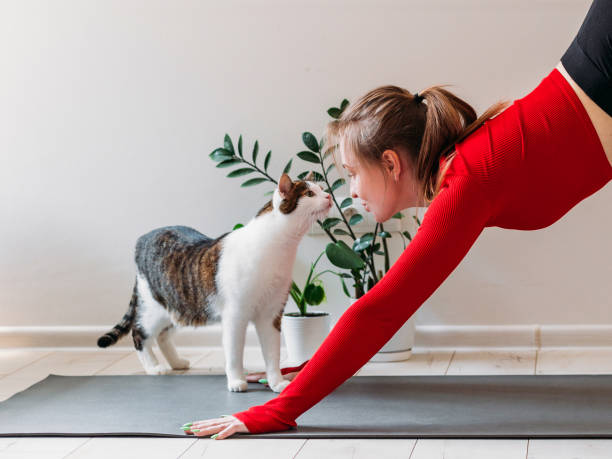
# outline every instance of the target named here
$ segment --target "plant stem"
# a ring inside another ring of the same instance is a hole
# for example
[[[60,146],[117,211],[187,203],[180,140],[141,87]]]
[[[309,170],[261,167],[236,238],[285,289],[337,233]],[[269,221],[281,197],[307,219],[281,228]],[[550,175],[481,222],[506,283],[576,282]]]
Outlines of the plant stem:
[[[389,271],[390,267],[389,255],[388,250],[387,241],[386,243],[387,238],[382,238],[383,242],[385,261],[385,273]],[[384,228],[381,222],[381,232],[384,232]]]
[[[321,167],[323,172],[323,176],[331,195],[335,205],[339,212],[344,222],[350,233],[350,234],[354,241],[356,237],[345,217],[343,212],[336,200],[335,196],[332,190],[329,182],[327,176],[325,169],[324,160],[320,152],[318,152],[321,162]]]
[[[312,278],[312,282],[318,278],[318,277],[324,273],[329,272],[330,272],[339,276],[342,277],[342,276],[334,271],[330,270],[325,270],[317,274]]]
[[[263,171],[258,167],[255,164],[251,163],[243,158],[235,155],[235,159],[239,159],[243,162],[254,168],[259,172],[269,179],[271,181],[277,185],[279,183],[275,180],[264,171]]]

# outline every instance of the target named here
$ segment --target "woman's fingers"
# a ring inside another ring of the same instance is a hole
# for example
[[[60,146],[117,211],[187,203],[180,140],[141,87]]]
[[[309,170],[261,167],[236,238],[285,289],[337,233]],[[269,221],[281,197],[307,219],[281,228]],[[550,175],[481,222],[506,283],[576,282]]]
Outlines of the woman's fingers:
[[[307,360],[298,366],[289,367],[281,368],[281,374],[286,378],[284,379],[292,380],[297,374],[308,362]],[[268,377],[265,372],[257,372],[253,373],[250,373],[246,375],[247,382],[259,382],[260,379]]]
[[[247,382],[257,382],[260,380],[258,379],[266,378],[266,373],[264,372],[258,372],[254,373],[249,373],[246,377]]]
[[[215,434],[219,434],[213,438],[220,439],[226,438],[237,432],[250,433],[246,427],[240,420],[232,416],[225,416],[223,417],[193,422],[191,426],[184,433],[196,435],[197,436],[212,436]]]
[[[238,427],[236,424],[232,423],[224,429],[220,431],[218,435],[214,438],[218,440],[224,439],[232,435],[237,432]]]

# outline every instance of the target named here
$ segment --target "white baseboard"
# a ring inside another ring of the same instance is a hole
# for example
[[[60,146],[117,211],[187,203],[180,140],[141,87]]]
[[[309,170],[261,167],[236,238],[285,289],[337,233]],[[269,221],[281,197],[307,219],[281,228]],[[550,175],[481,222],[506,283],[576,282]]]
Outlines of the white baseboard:
[[[415,330],[415,347],[433,349],[490,348],[529,348],[533,349],[565,347],[612,347],[612,325],[528,325],[474,326],[416,325]],[[111,326],[0,326],[0,348],[27,347],[66,347],[97,348],[97,339],[113,327]],[[218,347],[222,345],[220,322],[202,327],[184,327],[177,332],[174,341],[178,347]],[[248,325],[245,346],[260,346],[253,324]],[[132,335],[125,335],[112,348],[122,348],[133,349]]]

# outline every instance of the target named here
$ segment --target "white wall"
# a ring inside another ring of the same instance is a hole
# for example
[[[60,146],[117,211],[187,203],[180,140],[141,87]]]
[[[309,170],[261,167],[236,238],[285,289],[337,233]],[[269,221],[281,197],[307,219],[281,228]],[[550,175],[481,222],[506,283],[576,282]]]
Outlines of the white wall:
[[[270,169],[277,178],[288,159],[303,149],[301,135],[306,129],[320,136],[328,118],[325,111],[346,96],[351,101],[375,86],[394,83],[415,92],[433,84],[452,84],[451,90],[471,103],[479,114],[498,99],[516,99],[530,92],[555,66],[581,24],[591,2],[584,0],[547,0],[275,1],[26,1],[0,1],[0,305],[3,325],[114,325],[127,308],[134,278],[133,247],[137,236],[159,226],[179,224],[192,226],[210,236],[217,236],[239,222],[246,223],[266,201],[267,186],[240,188],[241,179],[224,178],[230,169],[217,169],[208,156],[228,132],[235,140],[242,132],[248,152],[258,138],[262,157],[270,149],[274,152]],[[555,225],[535,232],[487,228],[462,263],[416,314],[416,324],[606,324],[611,322],[612,186],[607,186],[575,207]],[[306,236],[299,250],[293,278],[303,284],[309,265],[329,241],[327,237]],[[335,276],[325,277],[329,302],[321,308],[340,315],[348,303]],[[308,165],[295,157],[293,171],[306,169]],[[395,237],[393,261],[400,255],[401,241]],[[318,268],[332,267],[323,257]]]

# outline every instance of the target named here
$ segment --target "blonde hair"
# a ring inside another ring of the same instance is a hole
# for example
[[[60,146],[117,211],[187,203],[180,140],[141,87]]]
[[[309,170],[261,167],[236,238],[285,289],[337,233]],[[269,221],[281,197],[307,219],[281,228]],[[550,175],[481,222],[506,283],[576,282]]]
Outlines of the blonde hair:
[[[328,123],[325,134],[325,147],[324,156],[335,151],[341,142],[352,151],[360,164],[379,168],[384,171],[381,160],[382,153],[387,149],[392,149],[400,155],[405,155],[413,169],[419,200],[429,204],[439,192],[441,180],[456,153],[454,146],[472,133],[488,119],[496,115],[509,105],[510,101],[500,101],[491,106],[479,118],[468,103],[443,88],[445,85],[430,86],[418,94],[423,98],[420,102],[408,90],[392,85],[386,85],[371,90],[354,103],[345,108],[339,118]],[[439,172],[439,161],[443,155],[447,160],[443,169]],[[334,164],[339,168],[334,154]]]

